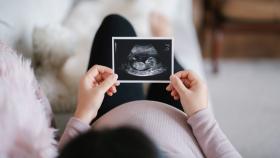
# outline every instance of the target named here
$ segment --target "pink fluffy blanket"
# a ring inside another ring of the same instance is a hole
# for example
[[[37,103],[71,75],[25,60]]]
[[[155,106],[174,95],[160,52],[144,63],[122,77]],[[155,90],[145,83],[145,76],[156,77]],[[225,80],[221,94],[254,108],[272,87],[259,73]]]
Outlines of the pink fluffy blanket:
[[[54,138],[54,129],[50,127],[50,119],[51,111],[47,100],[39,89],[32,70],[30,61],[25,59],[21,56],[16,54],[16,52],[9,48],[0,41],[0,142],[0,158],[19,158],[17,157],[25,158],[51,158],[55,157],[57,153],[56,148],[56,142]]]

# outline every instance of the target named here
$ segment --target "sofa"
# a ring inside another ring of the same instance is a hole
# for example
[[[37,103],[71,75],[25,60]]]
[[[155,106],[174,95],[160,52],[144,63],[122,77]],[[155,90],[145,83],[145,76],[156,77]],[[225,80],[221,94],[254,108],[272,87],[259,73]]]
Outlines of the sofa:
[[[180,64],[186,69],[191,69],[197,72],[201,77],[205,79],[202,60],[201,53],[193,21],[192,2],[191,0],[125,0],[116,1],[112,0],[82,0],[78,1],[68,0],[57,1],[29,0],[25,2],[18,0],[13,0],[0,3],[0,40],[5,42],[32,60],[36,76],[41,87],[46,94],[50,102],[57,121],[64,120],[71,115],[75,108],[77,89],[79,78],[86,70],[92,40],[97,29],[102,20],[107,14],[116,13],[123,15],[131,21],[135,28],[139,36],[150,36],[148,17],[150,12],[155,10],[167,16],[171,21],[174,28],[175,50],[175,56]],[[62,129],[66,122],[58,123],[58,127]],[[19,14],[15,13],[17,9]],[[13,12],[13,16],[9,15]],[[24,8],[19,7],[24,5]]]

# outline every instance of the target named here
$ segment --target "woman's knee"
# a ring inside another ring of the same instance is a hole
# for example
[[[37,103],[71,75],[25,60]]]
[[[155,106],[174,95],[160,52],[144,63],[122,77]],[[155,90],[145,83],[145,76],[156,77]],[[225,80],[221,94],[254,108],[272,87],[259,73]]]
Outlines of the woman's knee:
[[[116,14],[108,14],[104,19],[101,25],[102,27],[106,28],[110,28],[110,29],[113,33],[114,31],[116,36],[136,36],[135,30],[134,29],[130,22],[124,17],[120,15]]]
[[[107,15],[104,19],[103,22],[110,22],[108,23],[117,22],[128,22],[126,18],[118,14],[111,14]]]

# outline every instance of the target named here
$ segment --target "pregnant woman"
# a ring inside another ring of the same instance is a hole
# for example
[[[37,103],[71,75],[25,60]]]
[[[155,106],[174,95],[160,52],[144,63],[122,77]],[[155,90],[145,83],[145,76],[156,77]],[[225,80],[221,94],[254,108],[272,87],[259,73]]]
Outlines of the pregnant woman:
[[[74,116],[70,119],[59,143],[60,153],[61,158],[83,157],[108,158],[114,157],[129,158],[149,158],[174,157],[187,158],[198,157],[221,158],[236,158],[241,157],[221,130],[213,115],[208,107],[207,86],[194,72],[187,70],[183,70],[181,66],[175,61],[174,69],[175,74],[170,77],[170,84],[151,84],[146,97],[144,96],[142,83],[132,84],[124,83],[120,85],[117,80],[118,76],[110,68],[111,66],[112,52],[111,40],[113,36],[136,36],[134,29],[128,21],[122,17],[117,15],[110,15],[105,18],[96,34],[93,44],[87,73],[82,78],[80,83],[77,106]],[[154,36],[169,36],[170,34],[168,23],[165,18],[157,14],[153,14],[151,18],[152,30]]]

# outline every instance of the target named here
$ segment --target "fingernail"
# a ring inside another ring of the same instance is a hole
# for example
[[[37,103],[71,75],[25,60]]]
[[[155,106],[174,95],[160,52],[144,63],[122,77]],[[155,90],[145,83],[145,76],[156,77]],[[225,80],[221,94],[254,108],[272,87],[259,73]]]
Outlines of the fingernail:
[[[174,75],[174,79],[179,79],[180,81],[180,78],[178,76]]]
[[[170,79],[170,81],[175,81],[177,77],[178,76],[172,75]]]
[[[115,73],[113,76],[114,79],[117,79],[118,77],[117,73],[116,75]]]
[[[118,80],[115,85],[118,86],[120,85],[120,82]]]
[[[170,91],[171,89],[169,84],[166,88],[167,91]]]

